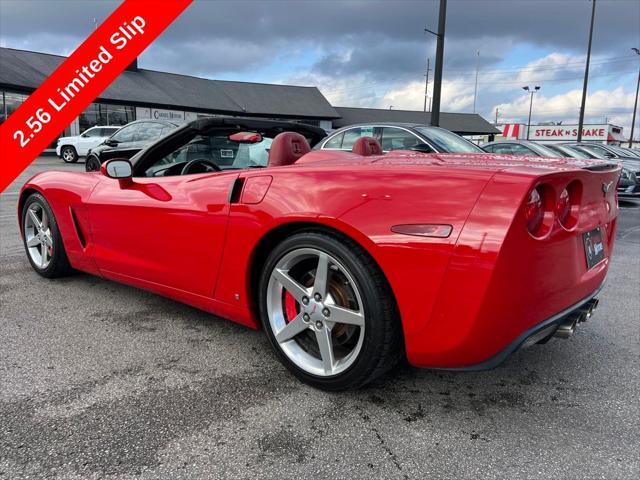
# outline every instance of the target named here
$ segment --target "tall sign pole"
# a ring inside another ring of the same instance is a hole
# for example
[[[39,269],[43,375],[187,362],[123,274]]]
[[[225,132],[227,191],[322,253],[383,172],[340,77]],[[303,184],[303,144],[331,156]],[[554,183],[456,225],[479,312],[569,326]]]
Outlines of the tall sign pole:
[[[639,68],[637,85],[633,113],[632,117],[631,130],[629,140],[629,148],[632,148],[633,143],[634,129],[636,119],[636,115],[638,103],[638,97],[640,90],[640,70]],[[636,48],[631,48],[636,54],[640,55],[640,49]]]
[[[440,111],[441,95],[442,79],[444,48],[444,43],[446,16],[446,10],[447,0],[440,0],[437,38],[436,57],[436,63],[434,73],[434,81],[433,96],[431,116],[431,126],[439,126],[440,122]]]
[[[586,63],[585,70],[581,103],[578,126],[577,141],[581,143],[582,137],[582,132],[584,121],[585,108],[587,92],[590,61],[594,23],[595,14],[596,0],[592,0],[592,9],[588,43]]]

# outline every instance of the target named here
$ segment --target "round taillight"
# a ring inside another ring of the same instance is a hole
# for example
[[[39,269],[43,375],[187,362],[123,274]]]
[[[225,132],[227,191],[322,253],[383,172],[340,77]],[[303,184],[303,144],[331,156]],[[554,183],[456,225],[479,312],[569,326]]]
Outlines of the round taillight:
[[[574,180],[565,187],[559,195],[555,210],[557,219],[562,227],[567,230],[572,230],[577,226],[579,217],[580,208],[582,193],[582,185],[578,180]]]
[[[562,190],[562,191],[558,199],[556,207],[556,215],[559,221],[562,225],[566,225],[570,215],[571,211],[571,201],[570,194],[566,188]]]
[[[530,193],[529,197],[525,206],[525,218],[529,232],[536,235],[542,225],[544,218],[544,213],[542,199],[541,195],[537,188],[534,188]]]

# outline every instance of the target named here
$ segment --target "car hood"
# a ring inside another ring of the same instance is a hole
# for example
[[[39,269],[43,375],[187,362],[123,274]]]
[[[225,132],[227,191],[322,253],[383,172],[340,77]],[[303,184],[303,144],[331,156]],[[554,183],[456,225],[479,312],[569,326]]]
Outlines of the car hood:
[[[508,168],[525,167],[555,171],[562,171],[580,169],[586,169],[595,170],[609,167],[615,169],[615,162],[603,160],[594,160],[567,158],[554,158],[489,154],[428,154],[410,151],[396,150],[383,155],[365,157],[347,152],[333,152],[327,156],[325,151],[313,151],[303,157],[298,164],[317,166],[321,164],[326,165],[364,164],[387,165],[391,167],[414,166],[439,166],[500,171]]]

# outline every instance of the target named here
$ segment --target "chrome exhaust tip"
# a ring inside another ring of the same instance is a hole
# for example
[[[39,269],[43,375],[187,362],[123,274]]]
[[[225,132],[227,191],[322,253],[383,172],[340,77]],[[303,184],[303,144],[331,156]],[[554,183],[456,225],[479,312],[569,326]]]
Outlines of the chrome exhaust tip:
[[[580,309],[583,314],[579,321],[583,322],[591,318],[593,314],[599,303],[599,299],[593,299],[588,302]]]
[[[559,325],[554,334],[555,337],[563,339],[568,339],[575,331],[575,322],[571,323],[564,323]]]
[[[586,313],[575,313],[568,316],[563,322],[559,324],[554,334],[555,337],[563,339],[567,339],[572,336],[575,331],[577,324],[585,317]]]

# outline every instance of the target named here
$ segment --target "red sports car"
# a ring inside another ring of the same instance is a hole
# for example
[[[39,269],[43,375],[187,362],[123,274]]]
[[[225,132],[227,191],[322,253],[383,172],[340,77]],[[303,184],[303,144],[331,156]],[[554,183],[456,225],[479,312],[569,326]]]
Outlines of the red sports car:
[[[383,156],[375,139],[361,138],[351,152],[310,150],[325,135],[321,129],[284,122],[212,118],[189,123],[143,150],[130,160],[113,159],[103,164],[101,171],[88,173],[48,172],[36,175],[22,188],[18,212],[27,255],[35,271],[46,277],[57,277],[76,269],[156,292],[253,328],[263,327],[278,357],[299,379],[321,388],[335,390],[360,386],[393,367],[403,357],[416,366],[444,369],[478,369],[496,366],[517,348],[572,333],[576,325],[590,317],[607,272],[614,241],[618,209],[616,191],[620,168],[607,162],[484,155],[434,154],[395,150]]]

